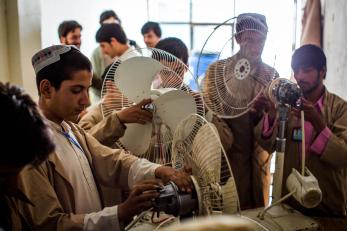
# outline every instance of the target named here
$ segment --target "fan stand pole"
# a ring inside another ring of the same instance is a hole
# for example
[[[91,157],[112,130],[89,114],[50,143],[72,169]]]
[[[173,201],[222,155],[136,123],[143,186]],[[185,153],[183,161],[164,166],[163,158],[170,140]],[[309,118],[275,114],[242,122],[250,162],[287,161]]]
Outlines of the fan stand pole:
[[[287,119],[287,115],[289,110],[288,106],[284,104],[280,104],[278,108],[279,114],[279,130],[278,135],[276,139],[276,154],[275,171],[273,179],[273,186],[272,195],[273,199],[272,203],[274,203],[280,199],[282,195],[282,191],[283,171],[284,161],[285,145],[286,141],[285,134],[285,128]]]

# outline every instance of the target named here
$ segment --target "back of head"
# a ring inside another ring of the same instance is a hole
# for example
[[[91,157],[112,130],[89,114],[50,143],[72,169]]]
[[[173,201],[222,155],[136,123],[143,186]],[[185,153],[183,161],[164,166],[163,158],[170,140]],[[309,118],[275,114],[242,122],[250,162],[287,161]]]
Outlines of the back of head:
[[[263,15],[256,13],[242,13],[244,14],[240,14],[237,18],[236,27],[236,33],[239,34],[245,31],[251,31],[258,32],[266,36],[266,35],[268,31],[268,27],[266,21],[266,17]]]
[[[141,31],[142,35],[143,35],[150,32],[152,29],[153,31],[156,35],[156,36],[160,38],[162,34],[162,33],[159,23],[150,21],[147,22],[142,26]]]
[[[313,67],[319,71],[323,68],[326,68],[326,57],[322,49],[316,45],[308,44],[309,45],[304,45],[296,50],[295,51],[292,56],[291,66],[294,72],[301,68],[309,67]]]
[[[183,42],[183,41],[178,38],[174,37],[170,37],[161,40],[156,44],[155,48],[163,50],[169,53],[182,60],[183,63],[187,65],[188,63],[188,49],[184,43]]]
[[[3,123],[0,138],[3,150],[8,150],[8,152],[2,151],[0,158],[0,164],[14,165],[20,167],[29,163],[38,164],[47,158],[48,154],[54,151],[54,144],[52,140],[51,133],[37,107],[37,106],[30,96],[24,93],[20,88],[6,84],[0,83],[0,104],[2,108],[2,112],[0,114],[0,118]]]
[[[128,39],[127,38],[125,33],[123,29],[120,24],[114,23],[110,23],[112,24],[102,24],[100,28],[98,30],[96,34],[96,40],[98,43],[105,42],[111,42],[111,38],[115,38],[119,43],[123,44],[127,44]]]
[[[81,70],[86,70],[90,72],[92,71],[92,67],[91,63],[88,58],[79,51],[75,46],[63,45],[53,45],[37,52],[32,58],[32,64],[34,68],[36,75],[36,82],[38,89],[41,81],[44,79],[48,79],[57,91],[60,87],[62,81],[71,79],[71,76],[73,72]]]
[[[64,37],[66,37],[68,33],[73,31],[77,28],[80,28],[78,29],[82,30],[82,27],[77,21],[73,20],[67,20],[69,21],[64,21],[59,25],[58,30],[58,34],[59,38]]]
[[[109,19],[112,18],[113,18],[118,21],[119,24],[121,24],[121,20],[120,19],[117,15],[113,10],[107,10],[103,12],[102,12],[100,16],[99,21],[100,25],[104,23],[104,21]]]

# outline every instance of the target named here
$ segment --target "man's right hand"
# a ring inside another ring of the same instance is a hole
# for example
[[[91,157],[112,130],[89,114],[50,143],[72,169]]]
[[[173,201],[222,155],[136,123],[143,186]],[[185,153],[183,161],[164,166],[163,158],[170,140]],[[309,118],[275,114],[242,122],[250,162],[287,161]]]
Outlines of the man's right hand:
[[[118,218],[120,222],[128,221],[130,219],[134,216],[152,207],[151,200],[159,196],[158,188],[163,188],[163,183],[159,180],[146,180],[138,182],[134,185],[130,192],[129,196],[126,201],[118,205]]]
[[[145,99],[143,100],[137,104],[129,107],[117,112],[117,115],[121,123],[135,123],[144,124],[147,122],[151,122],[152,120],[152,113],[142,108],[144,106],[151,103],[153,101],[150,99]]]

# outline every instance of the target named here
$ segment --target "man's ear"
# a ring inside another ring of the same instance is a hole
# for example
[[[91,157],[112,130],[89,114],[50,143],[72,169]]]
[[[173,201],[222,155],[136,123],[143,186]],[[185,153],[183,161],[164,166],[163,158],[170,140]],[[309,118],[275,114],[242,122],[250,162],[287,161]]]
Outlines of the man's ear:
[[[60,41],[62,44],[66,44],[66,38],[62,36],[60,37]]]
[[[39,87],[39,91],[40,95],[46,98],[51,98],[52,93],[53,89],[53,87],[50,82],[49,80],[45,79],[44,79],[40,82]]]
[[[324,80],[326,76],[326,72],[327,70],[325,66],[323,66],[319,73],[320,74],[320,78],[321,76]]]

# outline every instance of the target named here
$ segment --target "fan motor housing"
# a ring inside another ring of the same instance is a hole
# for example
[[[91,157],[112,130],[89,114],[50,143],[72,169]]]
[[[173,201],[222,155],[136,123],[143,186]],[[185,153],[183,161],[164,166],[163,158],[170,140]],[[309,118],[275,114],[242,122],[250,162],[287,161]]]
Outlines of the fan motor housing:
[[[191,193],[186,193],[179,190],[177,186],[174,182],[171,181],[166,185],[159,191],[160,195],[151,202],[154,208],[154,211],[160,212],[161,211],[176,216],[188,215],[191,214],[198,209],[198,201],[195,190]]]

